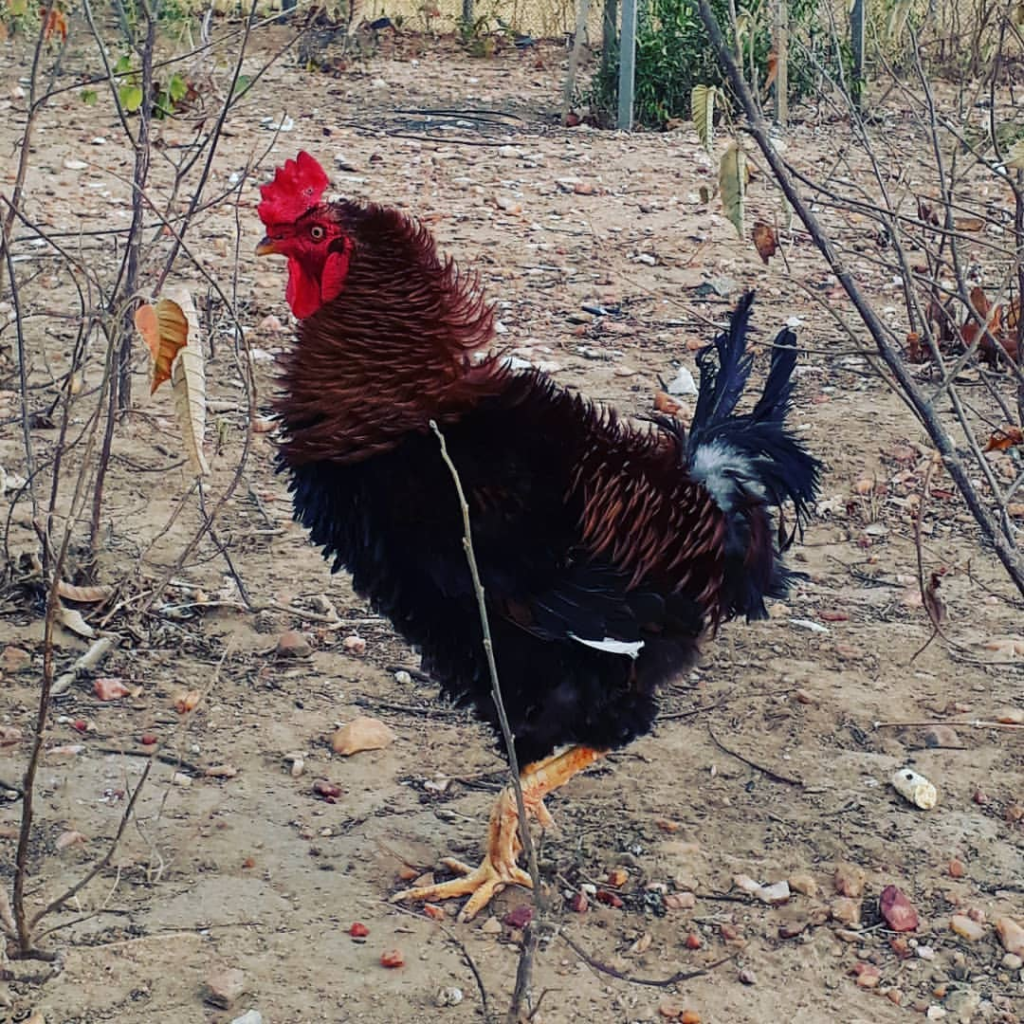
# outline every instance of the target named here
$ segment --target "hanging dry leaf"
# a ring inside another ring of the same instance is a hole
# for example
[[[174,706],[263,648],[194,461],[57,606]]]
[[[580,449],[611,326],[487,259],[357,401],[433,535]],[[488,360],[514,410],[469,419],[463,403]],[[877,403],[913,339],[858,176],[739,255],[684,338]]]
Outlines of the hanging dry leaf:
[[[63,626],[72,632],[86,639],[91,639],[95,637],[95,632],[79,611],[60,606],[57,613],[57,619]]]
[[[915,331],[909,331],[906,338],[907,344],[906,357],[909,362],[914,363],[921,363],[927,361],[929,354],[921,345],[921,338],[919,333]]]
[[[383,721],[367,716],[359,716],[335,732],[330,743],[334,752],[344,756],[349,756],[360,751],[382,749],[390,745],[395,740],[395,734]]]
[[[938,627],[946,620],[946,606],[944,600],[939,593],[943,572],[933,572],[929,581],[922,594],[923,601],[933,625]]]
[[[772,226],[763,221],[757,221],[752,229],[753,240],[758,253],[764,263],[768,264],[771,256],[775,255],[778,249],[778,244],[775,232]]]
[[[1019,427],[1010,425],[1002,427],[991,435],[986,444],[984,451],[1004,451],[1016,446],[1024,445],[1024,431]]]
[[[977,343],[980,358],[994,367],[1003,359],[1016,361],[1018,357],[1017,329],[1020,313],[1020,300],[1014,300],[1008,307],[1001,304],[992,304],[980,286],[975,286],[970,293],[971,304],[978,317],[986,322],[984,331],[970,314],[961,329],[961,335],[965,348]]]
[[[741,239],[744,234],[745,206],[745,193],[747,168],[745,152],[737,141],[733,141],[722,157],[719,169],[719,182],[725,216],[733,225]]]
[[[764,87],[766,91],[771,88],[776,79],[778,71],[778,54],[774,50],[769,52],[767,60],[767,75]]]
[[[205,366],[200,334],[198,315],[189,292],[184,286],[176,286],[168,289],[167,294],[179,308],[187,322],[187,333],[192,343],[181,350],[171,369],[171,379],[178,422],[181,429],[186,450],[197,475],[206,476],[210,471],[203,450],[206,415],[206,397]]]
[[[183,311],[177,303],[161,298],[155,306],[143,305],[136,311],[134,319],[136,327],[143,338],[151,354],[151,395],[164,382],[171,378],[172,365],[180,350],[188,344],[189,325]]]
[[[708,153],[712,153],[713,145],[714,121],[714,105],[718,91],[716,87],[700,84],[693,87],[691,94],[691,115],[700,143]]]

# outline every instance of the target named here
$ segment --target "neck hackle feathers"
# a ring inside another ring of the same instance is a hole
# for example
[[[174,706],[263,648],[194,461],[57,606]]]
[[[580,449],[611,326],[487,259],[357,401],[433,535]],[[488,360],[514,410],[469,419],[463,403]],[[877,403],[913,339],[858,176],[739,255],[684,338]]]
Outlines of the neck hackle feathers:
[[[430,419],[447,424],[488,396],[501,392],[506,371],[498,357],[479,354],[493,341],[493,309],[482,293],[477,275],[460,273],[453,260],[439,257],[433,237],[423,225],[395,209],[343,200],[324,206],[320,201],[327,177],[312,156],[304,153],[279,168],[273,181],[263,187],[259,215],[268,226],[280,217],[300,218],[319,205],[325,222],[340,229],[339,252],[331,251],[314,282],[298,259],[289,258],[289,302],[299,320],[298,345],[281,360],[283,392],[275,402],[285,433],[281,448],[289,465],[319,461],[353,463],[396,446],[405,434],[428,431]],[[344,261],[343,287],[329,287],[330,260]],[[317,300],[306,309],[298,301],[296,281]]]
[[[300,151],[296,159],[290,159],[277,169],[274,180],[260,188],[262,200],[257,209],[258,216],[268,229],[274,225],[294,222],[310,209],[318,204],[329,182],[327,175],[315,158],[305,151]]]

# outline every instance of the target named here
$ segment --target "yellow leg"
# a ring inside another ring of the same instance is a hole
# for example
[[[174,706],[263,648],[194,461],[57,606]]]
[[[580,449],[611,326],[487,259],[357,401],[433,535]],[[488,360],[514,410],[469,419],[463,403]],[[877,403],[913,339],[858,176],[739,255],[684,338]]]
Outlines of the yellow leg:
[[[507,786],[499,796],[490,816],[486,857],[476,869],[452,858],[443,859],[442,864],[463,876],[448,882],[403,891],[392,897],[392,902],[411,900],[431,901],[471,895],[459,916],[459,922],[469,921],[490,902],[494,895],[511,883],[532,887],[530,876],[517,865],[517,858],[522,849],[515,792]],[[601,757],[604,752],[578,746],[525,767],[520,777],[527,817],[533,816],[544,829],[552,828],[554,822],[543,802],[544,798]]]

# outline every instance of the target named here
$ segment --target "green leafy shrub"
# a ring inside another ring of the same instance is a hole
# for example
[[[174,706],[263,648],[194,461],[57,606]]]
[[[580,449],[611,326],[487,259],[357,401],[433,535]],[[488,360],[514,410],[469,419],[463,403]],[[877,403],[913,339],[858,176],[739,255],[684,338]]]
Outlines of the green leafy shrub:
[[[636,59],[635,118],[638,124],[659,128],[672,118],[689,118],[691,91],[696,84],[727,86],[715,60],[694,0],[646,0],[639,12]],[[817,82],[814,61],[804,52],[809,50],[824,67],[835,64],[835,51],[827,27],[819,24],[817,0],[793,0],[789,13],[791,40],[789,70],[790,94],[795,98],[808,94]],[[760,85],[766,81],[772,45],[772,9],[767,0],[752,0],[748,5],[737,7],[737,24],[745,74]],[[617,107],[618,59],[596,72],[588,99],[599,120],[611,121]],[[711,0],[712,8],[735,53],[736,39],[730,21],[729,0]]]

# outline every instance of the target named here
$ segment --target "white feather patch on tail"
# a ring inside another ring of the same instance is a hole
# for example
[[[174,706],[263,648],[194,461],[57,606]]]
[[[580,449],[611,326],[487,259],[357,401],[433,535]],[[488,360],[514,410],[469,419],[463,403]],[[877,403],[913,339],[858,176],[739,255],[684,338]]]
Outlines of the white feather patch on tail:
[[[733,511],[739,499],[745,494],[763,494],[763,488],[759,481],[754,462],[736,447],[721,439],[716,439],[709,444],[699,446],[695,452],[689,472],[692,479],[703,484],[721,510],[727,513]]]
[[[629,642],[617,640],[613,638],[605,638],[601,640],[586,639],[570,632],[568,637],[586,646],[609,653],[626,655],[635,660],[644,646],[644,641]]]

